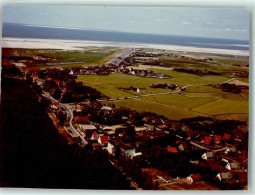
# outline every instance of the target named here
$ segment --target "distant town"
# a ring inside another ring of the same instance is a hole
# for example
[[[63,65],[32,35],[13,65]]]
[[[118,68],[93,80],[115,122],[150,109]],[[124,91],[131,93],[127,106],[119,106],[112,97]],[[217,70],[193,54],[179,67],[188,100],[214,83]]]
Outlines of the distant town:
[[[172,75],[145,67],[147,66],[158,67],[162,69],[171,67],[167,63],[157,62],[160,56],[171,57],[183,60],[198,61],[202,63],[218,63],[211,57],[188,57],[179,53],[166,50],[144,49],[125,49],[104,64],[92,64],[79,67],[66,67],[56,62],[61,67],[43,68],[39,66],[28,66],[26,62],[31,63],[40,63],[49,61],[47,57],[3,57],[2,62],[2,77],[25,81],[37,95],[38,102],[43,103],[51,120],[60,133],[70,145],[77,144],[82,148],[90,145],[94,151],[102,149],[108,153],[108,160],[130,183],[130,187],[137,190],[150,189],[168,190],[179,189],[225,190],[236,189],[245,189],[247,185],[248,147],[248,124],[241,120],[220,120],[204,115],[176,120],[162,114],[146,111],[141,111],[123,106],[115,106],[116,102],[140,98],[155,97],[168,94],[179,94],[194,86],[201,87],[211,87],[214,91],[219,89],[228,94],[238,94],[243,90],[248,90],[249,86],[244,82],[234,82],[236,78],[231,78],[227,81],[210,84],[177,84],[171,81]],[[153,83],[146,87],[137,86],[131,82],[129,86],[121,86],[117,89],[128,95],[111,97],[84,83],[77,81],[78,75],[98,75],[103,80],[106,75],[119,74],[135,76],[148,79],[157,79],[158,83]],[[207,69],[199,70],[188,67],[174,67],[172,71],[198,76],[221,75],[221,72]],[[241,71],[235,72],[235,76],[248,78],[247,73]],[[134,64],[139,61],[146,62],[143,68],[139,68]],[[152,93],[146,93],[150,89],[157,90],[161,89],[166,91],[156,91]],[[147,173],[146,186],[144,182],[145,178],[142,173]],[[161,106],[162,111],[168,107]],[[51,62],[48,66],[55,65]]]

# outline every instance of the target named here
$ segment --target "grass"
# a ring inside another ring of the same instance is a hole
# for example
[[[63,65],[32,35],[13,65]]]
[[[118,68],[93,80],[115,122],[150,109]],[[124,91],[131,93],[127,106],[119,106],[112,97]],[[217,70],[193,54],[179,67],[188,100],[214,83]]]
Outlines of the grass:
[[[147,111],[154,112],[161,115],[161,114],[171,119],[179,119],[200,116],[210,116],[219,115],[218,118],[238,118],[239,115],[233,113],[243,113],[248,114],[248,98],[240,96],[246,94],[247,96],[247,91],[244,91],[243,94],[233,94],[208,86],[193,86],[187,88],[185,91],[178,94],[171,94],[154,96],[142,97],[134,99],[128,99],[109,102],[116,104],[116,107],[124,106],[139,111]],[[114,73],[106,76],[90,75],[78,75],[77,81],[81,81],[85,84],[95,88],[107,96],[111,98],[127,97],[136,95],[141,93],[129,91],[124,91],[118,88],[121,87],[128,87],[132,86],[139,87],[147,87],[147,93],[156,93],[167,92],[170,90],[149,88],[149,85],[159,83],[173,83],[181,85],[181,86],[189,84],[201,84],[220,83],[229,79],[221,76],[208,76],[202,77],[173,71],[175,77],[170,79],[164,79],[146,78],[118,73]],[[244,114],[241,114],[241,118],[247,120]],[[183,74],[191,76],[187,79]]]
[[[57,59],[52,62],[58,63],[56,62],[77,62],[92,63],[96,63],[117,51],[115,50],[105,50],[95,51],[91,50],[93,51],[59,51],[48,53],[43,54],[43,57],[52,57]]]
[[[168,94],[166,95],[154,96],[150,96],[141,98],[149,101],[171,106],[177,107],[180,108],[187,109],[201,105],[212,101],[216,99],[213,97],[189,97],[177,94]]]
[[[206,115],[202,114],[176,107],[173,105],[167,105],[149,101],[145,101],[144,99],[126,99],[128,100],[111,101],[108,103],[114,103],[116,106],[118,108],[122,106],[133,109],[139,111],[143,111],[154,112],[160,115],[164,115],[164,116],[169,118],[178,120],[183,118],[187,118],[199,116],[204,116]]]
[[[235,101],[227,99],[219,99],[221,100],[217,100],[192,109],[194,111],[200,112],[212,115],[227,114],[244,114],[242,113],[248,114],[248,110],[249,105],[247,101]]]

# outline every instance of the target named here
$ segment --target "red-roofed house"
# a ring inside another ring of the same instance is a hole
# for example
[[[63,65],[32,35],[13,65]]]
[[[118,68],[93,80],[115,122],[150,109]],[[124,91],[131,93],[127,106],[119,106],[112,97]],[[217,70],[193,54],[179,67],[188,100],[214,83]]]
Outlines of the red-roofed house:
[[[172,147],[168,146],[167,148],[168,152],[173,153],[178,153],[178,152],[176,148],[177,147]]]
[[[99,136],[98,141],[99,144],[103,145],[107,145],[108,143],[108,137],[104,135],[103,136]]]
[[[204,139],[204,143],[208,145],[210,145],[211,141],[212,141],[212,137],[208,136],[207,135]]]
[[[222,136],[218,135],[215,135],[214,138],[215,143],[218,144],[220,143]]]
[[[143,118],[143,121],[148,122],[150,121],[151,117],[149,116],[147,116]]]
[[[164,125],[169,126],[171,122],[169,120],[165,120],[163,123]]]
[[[196,174],[191,174],[188,178],[187,176],[187,181],[191,182],[192,183],[193,183],[200,180],[202,178],[200,173]]]
[[[8,66],[12,66],[12,64],[9,60],[5,59],[2,60],[2,65]]]
[[[231,136],[230,134],[226,133],[224,133],[223,140],[230,140]]]
[[[87,116],[75,116],[74,118],[75,122],[84,123],[88,123],[89,121],[89,117]]]
[[[36,73],[41,71],[41,68],[35,67],[30,67],[26,70],[29,72],[36,72]]]
[[[56,108],[55,109],[59,108],[59,102],[53,102],[52,104],[52,108]]]
[[[93,132],[91,138],[93,140],[97,140],[99,138],[99,134],[97,132]]]

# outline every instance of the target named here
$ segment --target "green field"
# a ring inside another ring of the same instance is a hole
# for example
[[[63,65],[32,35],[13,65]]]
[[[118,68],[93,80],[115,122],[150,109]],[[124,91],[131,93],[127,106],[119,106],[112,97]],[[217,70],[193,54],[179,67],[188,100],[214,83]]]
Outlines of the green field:
[[[216,115],[223,114],[246,114],[248,113],[249,105],[247,101],[235,101],[227,99],[219,99],[219,100],[202,105],[192,109],[193,111],[202,112],[208,114]]]
[[[57,49],[24,49],[16,48],[8,49],[4,49],[4,55],[20,56],[29,57],[33,57],[37,56],[39,58],[37,59],[44,58],[48,58],[47,63],[73,62],[82,62],[78,64],[74,63],[73,63],[62,65],[64,64],[54,65],[46,65],[46,61],[40,60],[34,64],[34,62],[30,65],[34,66],[33,65],[39,66],[42,68],[48,68],[63,67],[67,68],[74,67],[81,67],[82,65],[95,64],[103,64],[110,59],[109,56],[113,55],[118,52],[123,50],[122,49],[106,47],[100,48],[90,47],[92,48],[87,48],[83,50],[77,51],[65,51]]]
[[[187,110],[188,109],[179,108],[173,105],[167,105],[149,101],[145,101],[144,99],[129,99],[125,100],[115,101],[111,101],[108,103],[114,103],[116,106],[118,108],[122,106],[126,107],[139,111],[143,111],[154,112],[160,115],[164,115],[164,116],[169,118],[170,119],[174,119],[178,120],[183,118],[187,118],[199,116],[207,116],[207,115]],[[105,102],[106,105],[108,102]]]
[[[134,99],[127,99],[114,101],[104,102],[104,104],[115,103],[117,108],[123,106],[140,111],[148,111],[163,115],[171,119],[177,119],[199,116],[209,116],[217,118],[234,119],[241,117],[240,119],[248,121],[248,100],[246,97],[239,94],[234,94],[226,92],[222,92],[222,90],[214,88],[210,86],[190,86],[185,91],[174,94],[158,95],[154,96],[142,97]],[[119,87],[128,87],[132,86],[139,87],[147,87],[147,94],[156,93],[169,92],[169,90],[163,89],[154,89],[149,87],[149,85],[159,83],[174,83],[183,86],[189,84],[204,84],[219,83],[228,80],[229,78],[218,76],[206,76],[202,77],[185,73],[181,73],[168,70],[169,75],[174,72],[174,78],[168,79],[145,78],[136,76],[119,73],[115,73],[106,76],[90,75],[78,75],[77,81],[81,81],[85,84],[95,88],[107,96],[111,98],[130,97],[128,96],[140,95],[140,93],[119,89]]]

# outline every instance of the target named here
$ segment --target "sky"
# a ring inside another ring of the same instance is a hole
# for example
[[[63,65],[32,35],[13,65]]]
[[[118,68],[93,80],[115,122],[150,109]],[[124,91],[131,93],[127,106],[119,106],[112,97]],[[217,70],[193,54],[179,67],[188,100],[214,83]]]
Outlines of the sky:
[[[249,40],[249,9],[233,8],[202,8],[180,7],[129,7],[87,6],[3,6],[3,22],[19,23],[24,24],[31,24],[41,26],[66,27],[70,28],[93,29],[108,30],[125,32],[144,33],[161,34],[204,37]]]

